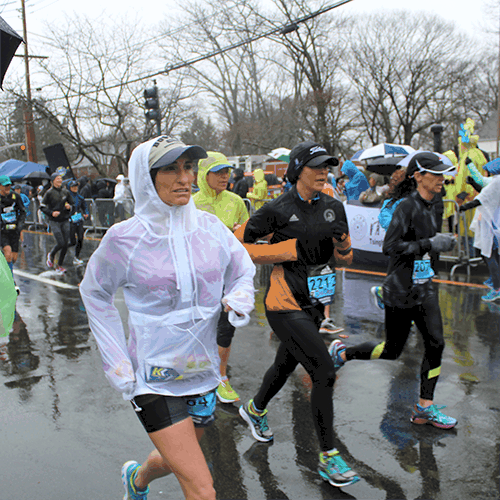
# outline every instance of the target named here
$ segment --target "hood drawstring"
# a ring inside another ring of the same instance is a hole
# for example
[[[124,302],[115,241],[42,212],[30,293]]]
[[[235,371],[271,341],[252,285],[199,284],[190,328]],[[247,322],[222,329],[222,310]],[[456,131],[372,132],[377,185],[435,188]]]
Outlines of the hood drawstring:
[[[178,218],[178,211],[172,210],[170,213],[170,225],[169,244],[174,256],[174,264],[177,282],[177,289],[180,290],[181,299],[181,303],[191,303],[193,298],[193,285],[191,273],[191,265],[188,256],[189,255],[183,230],[172,220],[174,217],[174,212],[176,212],[175,216]]]

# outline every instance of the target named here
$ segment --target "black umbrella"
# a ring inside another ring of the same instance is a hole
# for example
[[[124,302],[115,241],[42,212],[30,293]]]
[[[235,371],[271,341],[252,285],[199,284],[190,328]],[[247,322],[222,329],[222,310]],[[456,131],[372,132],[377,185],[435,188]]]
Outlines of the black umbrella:
[[[115,179],[107,178],[99,178],[101,179],[96,179],[96,181],[103,181],[112,183],[116,184],[119,182]],[[401,158],[400,159],[401,161]]]
[[[17,49],[20,43],[24,41],[5,21],[0,15],[0,88],[2,88],[4,76]]]
[[[393,172],[399,168],[397,164],[402,160],[402,156],[396,157],[380,158],[368,161],[366,168],[368,171],[376,173],[380,175],[386,176],[390,176]]]
[[[40,171],[33,171],[35,172],[31,172],[22,178],[24,179],[22,180],[37,180],[50,179],[50,177],[46,172]]]

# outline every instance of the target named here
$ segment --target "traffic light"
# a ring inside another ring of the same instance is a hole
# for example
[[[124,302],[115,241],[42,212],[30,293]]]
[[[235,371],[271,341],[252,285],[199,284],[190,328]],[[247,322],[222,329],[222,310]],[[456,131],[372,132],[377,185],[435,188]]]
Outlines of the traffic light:
[[[146,109],[145,114],[147,120],[159,121],[160,117],[158,90],[156,84],[154,87],[148,88],[144,90],[145,106]]]
[[[20,147],[21,152],[23,155],[24,157],[26,154],[26,147],[23,143]]]

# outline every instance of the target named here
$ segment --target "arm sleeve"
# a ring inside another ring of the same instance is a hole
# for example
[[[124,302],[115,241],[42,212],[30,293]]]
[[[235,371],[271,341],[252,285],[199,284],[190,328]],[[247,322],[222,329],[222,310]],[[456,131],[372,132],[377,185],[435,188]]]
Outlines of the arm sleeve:
[[[353,256],[353,252],[351,246],[351,241],[348,228],[348,224],[347,217],[345,213],[344,205],[341,205],[341,208],[343,216],[342,220],[345,224],[348,231],[344,233],[333,238],[334,246],[334,252],[335,262],[338,264],[347,266],[352,264]]]
[[[21,197],[16,195],[16,200],[17,220],[17,224],[20,232],[24,224],[26,217],[26,212]]]
[[[81,204],[82,210],[85,215],[89,215],[89,211],[88,208],[87,203],[84,197],[82,195],[82,199]]]
[[[481,201],[476,198],[477,199],[472,200],[472,201],[465,203],[460,207],[460,211],[466,211],[474,208],[480,205],[481,205]]]
[[[53,211],[49,205],[50,205],[50,196],[48,190],[43,197],[40,206],[40,210],[46,215],[50,217],[51,216]]]
[[[271,234],[276,229],[277,223],[276,219],[274,215],[267,204],[260,209],[243,225],[233,234],[243,245],[249,254],[254,263],[265,264],[271,264],[298,260],[297,245],[297,239],[292,239],[278,243],[270,244],[256,244],[257,241]]]
[[[467,163],[467,167],[471,177],[479,186],[484,187],[486,186],[487,182],[484,182],[486,178],[481,175],[479,171],[472,162],[468,164]]]
[[[431,250],[431,244],[429,238],[425,238],[417,241],[404,241],[404,238],[408,232],[411,220],[411,209],[405,208],[406,204],[403,202],[396,207],[385,237],[383,245],[383,253],[390,256],[397,255],[413,255],[423,252],[427,252]]]
[[[123,394],[124,399],[130,399],[135,385],[135,377],[130,357],[127,349],[125,333],[119,313],[113,302],[117,289],[125,284],[127,264],[118,247],[118,241],[113,237],[112,233],[108,231],[98,248],[93,254],[88,263],[84,278],[80,286],[80,292],[86,309],[90,327],[98,345],[105,374],[112,387]]]

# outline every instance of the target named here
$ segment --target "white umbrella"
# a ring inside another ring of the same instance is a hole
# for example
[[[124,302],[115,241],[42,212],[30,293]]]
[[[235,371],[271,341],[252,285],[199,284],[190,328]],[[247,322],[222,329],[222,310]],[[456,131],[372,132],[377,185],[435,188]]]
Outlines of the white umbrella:
[[[382,143],[366,149],[365,149],[358,158],[360,161],[365,160],[384,157],[405,156],[415,151],[411,146],[405,145],[401,145],[386,143]]]
[[[268,155],[275,159],[289,163],[289,155],[291,151],[292,150],[282,147],[281,147],[271,151]]]

